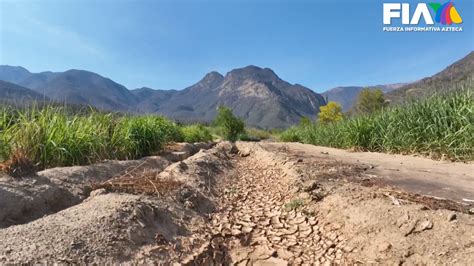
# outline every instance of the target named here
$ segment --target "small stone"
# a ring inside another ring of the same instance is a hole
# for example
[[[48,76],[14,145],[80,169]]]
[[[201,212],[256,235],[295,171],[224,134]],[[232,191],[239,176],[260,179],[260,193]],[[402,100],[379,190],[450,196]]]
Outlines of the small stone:
[[[457,219],[457,215],[454,213],[452,213],[448,215],[448,221],[453,221]]]
[[[250,155],[251,152],[250,149],[246,148],[243,149],[238,151],[238,155],[242,157],[246,157]]]
[[[99,189],[93,190],[90,194],[90,198],[91,198],[101,195],[107,194],[107,191],[106,190],[102,188],[103,189]]]
[[[383,242],[385,243],[380,244],[378,247],[379,252],[383,252],[388,251],[392,247],[391,243],[387,242]]]
[[[431,221],[427,220],[426,220],[420,224],[415,230],[415,232],[421,232],[427,230],[429,230],[433,228],[433,223]]]

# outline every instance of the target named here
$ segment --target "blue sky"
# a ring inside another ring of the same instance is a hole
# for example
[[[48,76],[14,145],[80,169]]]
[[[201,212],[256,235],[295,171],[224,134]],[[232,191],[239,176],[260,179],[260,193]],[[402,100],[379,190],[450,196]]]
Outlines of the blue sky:
[[[455,5],[464,20],[462,33],[408,33],[382,32],[382,0],[342,1],[331,0],[321,1],[272,1],[244,0],[184,1],[180,0],[158,1],[120,0],[82,1],[62,0],[48,1],[0,0],[0,64],[21,65],[33,72],[84,69],[98,73],[126,86],[130,89],[145,86],[157,89],[182,89],[200,80],[207,72],[215,70],[224,74],[234,68],[252,65],[271,68],[282,78],[292,83],[300,83],[318,92],[341,85],[369,85],[413,81],[433,74],[472,51],[474,46],[474,0],[454,0]],[[402,1],[414,3],[419,1]]]

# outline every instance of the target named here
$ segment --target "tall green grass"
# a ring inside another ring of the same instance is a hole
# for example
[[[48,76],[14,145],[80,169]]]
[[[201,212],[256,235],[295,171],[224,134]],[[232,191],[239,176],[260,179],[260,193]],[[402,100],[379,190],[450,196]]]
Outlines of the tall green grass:
[[[191,143],[198,142],[205,142],[213,140],[213,137],[209,129],[204,126],[200,124],[195,125],[182,126],[183,141]]]
[[[22,110],[9,109],[5,107],[0,112],[0,159],[6,160],[17,151],[25,155],[41,169],[59,166],[81,165],[94,163],[106,159],[134,159],[149,155],[159,151],[167,142],[184,140],[185,135],[180,127],[173,122],[158,116],[120,116],[113,114],[93,111],[73,115],[62,107],[31,108]],[[202,140],[199,136],[192,141]],[[205,140],[209,140],[206,135]]]
[[[392,107],[375,114],[356,117],[325,126],[315,124],[306,126],[293,127],[284,132],[280,136],[281,141],[295,141],[317,145],[341,148],[355,148],[360,150],[407,154],[420,154],[434,158],[446,157],[453,160],[474,160],[474,98],[472,90],[462,90],[446,95],[433,96],[425,100],[404,105]]]

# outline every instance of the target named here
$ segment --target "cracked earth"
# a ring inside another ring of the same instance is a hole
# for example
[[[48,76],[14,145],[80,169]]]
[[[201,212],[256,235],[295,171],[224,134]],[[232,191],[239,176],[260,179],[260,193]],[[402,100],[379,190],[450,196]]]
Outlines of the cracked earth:
[[[344,245],[344,238],[336,233],[326,234],[324,227],[320,225],[317,216],[313,213],[306,212],[300,205],[304,204],[304,200],[294,198],[293,184],[295,180],[281,170],[268,164],[257,161],[252,157],[247,157],[237,163],[235,176],[231,177],[235,182],[226,191],[222,205],[226,206],[212,220],[216,233],[221,235],[219,246],[225,246],[228,257],[226,262],[241,263],[242,265],[259,263],[264,264],[296,264],[321,262],[326,264],[347,262],[344,257],[344,252],[349,251]]]

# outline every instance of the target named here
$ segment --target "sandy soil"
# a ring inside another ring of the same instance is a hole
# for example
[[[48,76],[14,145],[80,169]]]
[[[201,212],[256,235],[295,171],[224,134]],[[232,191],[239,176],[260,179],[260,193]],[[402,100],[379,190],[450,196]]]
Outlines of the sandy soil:
[[[174,154],[173,162],[163,166],[121,175],[91,185],[94,190],[79,203],[30,222],[0,229],[0,263],[43,263],[48,262],[169,264],[177,262],[186,265],[264,265],[401,264],[445,264],[474,265],[474,220],[472,214],[472,203],[462,199],[472,199],[472,164],[441,162],[416,157],[370,153],[354,153],[299,144],[261,143],[241,143],[219,143],[216,147],[201,151],[190,157]],[[3,183],[0,188],[11,187],[15,183]],[[74,194],[67,186],[63,186],[69,193]]]
[[[347,164],[359,164],[368,168],[366,174],[372,174],[382,180],[384,184],[396,186],[404,190],[425,195],[454,200],[460,202],[467,202],[474,201],[474,162],[467,163],[443,161],[437,161],[421,157],[370,152],[354,152],[343,150],[297,143],[262,143],[263,148],[273,151],[284,150],[290,155],[295,155],[300,158],[323,159],[328,159]]]

